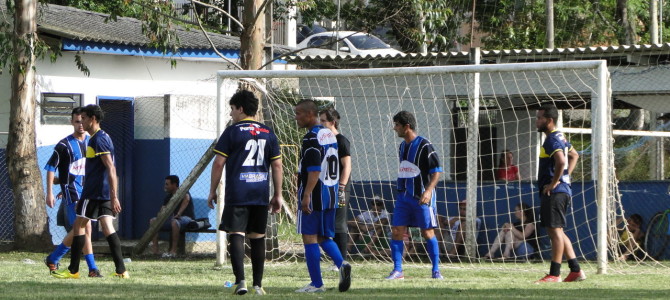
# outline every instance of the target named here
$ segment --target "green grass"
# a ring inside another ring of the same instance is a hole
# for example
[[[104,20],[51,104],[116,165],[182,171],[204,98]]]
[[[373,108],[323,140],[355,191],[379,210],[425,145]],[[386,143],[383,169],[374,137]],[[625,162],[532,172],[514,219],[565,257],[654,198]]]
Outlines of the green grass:
[[[543,275],[549,267],[545,264],[441,264],[445,281],[429,280],[430,265],[406,265],[406,279],[402,281],[386,281],[382,279],[391,269],[391,264],[354,263],[352,289],[346,293],[336,292],[337,273],[328,271],[324,272],[325,284],[330,288],[327,293],[315,295],[300,295],[292,291],[309,282],[305,263],[267,263],[263,286],[269,294],[267,299],[317,299],[328,298],[367,299],[402,299],[413,298],[436,299],[470,298],[474,299],[489,298],[501,299],[512,298],[537,299],[616,299],[667,298],[670,293],[670,269],[666,266],[631,266],[606,275],[596,275],[593,264],[586,264],[584,268],[588,277],[587,281],[574,283],[535,284],[531,283]],[[9,252],[0,254],[0,298],[19,299],[104,299],[108,298],[139,299],[211,299],[229,297],[232,289],[223,287],[223,281],[234,279],[229,264],[218,270],[213,269],[213,259],[181,260],[147,260],[135,259],[127,265],[131,278],[126,280],[112,278],[113,264],[109,257],[98,258],[98,264],[106,278],[83,278],[76,280],[60,280],[51,277],[42,262],[44,253]],[[251,279],[250,267],[247,263],[247,280]],[[87,272],[86,264],[82,260],[82,271]]]

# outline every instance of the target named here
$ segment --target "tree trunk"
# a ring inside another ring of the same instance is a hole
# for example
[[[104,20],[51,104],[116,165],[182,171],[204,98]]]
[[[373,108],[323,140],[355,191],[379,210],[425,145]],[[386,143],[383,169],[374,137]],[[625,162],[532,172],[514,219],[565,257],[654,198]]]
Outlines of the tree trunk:
[[[243,23],[244,29],[240,38],[241,46],[240,52],[241,62],[241,67],[246,70],[259,70],[263,64],[265,40],[265,17],[263,16],[257,17],[258,14],[264,14],[265,10],[259,11],[263,0],[244,0],[244,10]]]
[[[12,67],[12,97],[10,101],[10,120],[7,150],[8,170],[15,202],[14,211],[15,248],[25,250],[41,250],[52,245],[45,217],[46,213],[41,175],[36,158],[35,127],[36,104],[35,91],[35,55],[34,50],[36,27],[37,0],[15,0],[15,13],[14,20],[16,37],[13,42],[13,50],[17,58]]]
[[[615,19],[620,29],[624,32],[619,32],[617,36],[619,44],[624,45],[635,45],[637,38],[636,28],[634,22],[631,22],[631,17],[628,10],[628,0],[617,0],[616,5]]]

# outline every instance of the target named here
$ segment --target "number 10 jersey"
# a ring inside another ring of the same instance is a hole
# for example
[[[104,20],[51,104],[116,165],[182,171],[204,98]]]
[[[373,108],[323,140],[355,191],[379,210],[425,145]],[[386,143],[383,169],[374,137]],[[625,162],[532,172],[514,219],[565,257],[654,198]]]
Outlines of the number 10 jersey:
[[[271,129],[263,124],[249,119],[245,119],[226,128],[219,139],[213,151],[217,154],[226,157],[225,204],[234,206],[251,205],[268,205],[270,196],[269,189],[269,174],[271,161],[281,158],[280,148],[277,137]]]
[[[305,187],[308,179],[308,173],[316,171],[320,172],[318,181],[311,194],[311,208],[315,211],[320,211],[337,208],[338,196],[339,172],[340,174],[339,165],[338,146],[335,134],[331,131],[321,125],[316,125],[310,129],[308,133],[303,137],[300,156],[299,177],[298,200],[298,209],[300,209]]]

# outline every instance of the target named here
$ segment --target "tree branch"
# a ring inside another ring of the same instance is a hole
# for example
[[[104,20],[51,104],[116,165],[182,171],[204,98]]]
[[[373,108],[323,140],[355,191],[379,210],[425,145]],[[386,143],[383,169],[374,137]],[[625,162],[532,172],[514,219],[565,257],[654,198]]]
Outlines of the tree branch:
[[[216,46],[213,42],[209,36],[208,32],[205,30],[200,19],[200,16],[196,13],[195,15],[198,25],[200,28],[205,37],[208,41],[215,53],[224,60],[233,65],[239,69],[242,70],[241,66],[236,63],[233,61],[227,58],[221,53],[218,50]],[[191,3],[198,2],[197,0],[191,0]]]
[[[235,18],[227,12],[221,8],[217,7],[217,6],[206,3],[196,0],[191,0],[192,5],[193,5],[193,9],[195,10],[195,5],[192,3],[196,3],[201,5],[204,6],[212,8],[222,13],[235,22],[243,30],[244,30],[244,26]],[[200,23],[199,17],[198,19],[198,23]],[[197,16],[197,11],[196,14]]]

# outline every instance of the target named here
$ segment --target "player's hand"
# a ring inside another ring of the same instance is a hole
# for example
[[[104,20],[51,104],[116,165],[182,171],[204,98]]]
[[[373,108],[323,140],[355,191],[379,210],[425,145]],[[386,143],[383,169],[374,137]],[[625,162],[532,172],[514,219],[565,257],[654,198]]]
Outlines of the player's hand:
[[[50,191],[49,194],[48,192],[45,199],[46,201],[46,205],[51,208],[53,208],[55,204],[55,200],[53,195]]]
[[[554,190],[558,183],[554,184],[548,184],[543,187],[543,194],[548,195],[550,195],[552,190]]]
[[[308,215],[311,214],[312,210],[309,206],[311,201],[310,195],[305,195],[302,200],[301,203],[301,208],[302,212]]]
[[[270,210],[271,214],[275,214],[279,212],[281,209],[283,202],[282,196],[280,195],[278,196],[273,196],[273,197],[270,202]]]
[[[347,203],[346,202],[346,193],[345,189],[346,185],[340,184],[339,183],[338,190],[338,203],[339,207],[345,207]]]
[[[63,191],[59,192],[56,196],[57,199],[62,199],[63,197],[63,192],[61,192]]]
[[[421,199],[419,200],[419,204],[421,205],[425,205],[429,204],[432,197],[432,190],[426,190],[422,195]]]
[[[218,195],[215,193],[210,193],[209,197],[208,198],[208,206],[210,209],[214,209],[217,202]]]
[[[122,209],[119,201],[118,198],[114,197],[114,198],[109,201],[111,201],[112,211],[115,215],[120,213]]]

